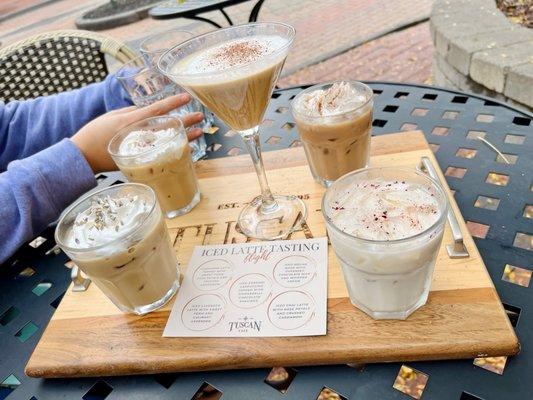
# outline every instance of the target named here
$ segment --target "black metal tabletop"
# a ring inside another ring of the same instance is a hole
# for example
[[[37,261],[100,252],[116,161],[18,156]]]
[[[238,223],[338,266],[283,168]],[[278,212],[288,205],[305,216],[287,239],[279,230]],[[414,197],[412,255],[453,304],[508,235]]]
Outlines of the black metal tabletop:
[[[264,369],[76,379],[35,379],[24,376],[24,366],[69,284],[69,270],[63,265],[68,259],[63,253],[54,251],[53,228],[42,233],[40,239],[23,246],[11,260],[0,268],[0,399],[83,399],[87,400],[138,399],[322,399],[407,399],[411,398],[472,400],[527,399],[533,397],[533,355],[530,351],[533,343],[533,289],[529,285],[533,261],[533,115],[486,98],[432,87],[391,83],[373,82],[371,86],[376,95],[373,134],[377,135],[404,130],[422,129],[430,143],[478,247],[522,345],[521,353],[515,357],[453,361],[370,364],[363,366],[334,365],[330,366]],[[274,91],[262,128],[261,137],[264,151],[301,145],[288,106],[301,87]],[[207,136],[210,158],[246,153],[240,138],[220,124],[220,130]],[[117,173],[99,176],[99,185],[108,185],[117,181]],[[503,154],[498,155],[491,145]]]
[[[220,11],[230,26],[234,23],[224,9],[227,7],[250,1],[251,0],[186,0],[182,3],[175,0],[171,0],[161,3],[149,10],[149,15],[155,19],[162,19],[185,18],[196,20],[208,23],[217,28],[223,27],[216,22],[205,17],[198,15],[204,13],[211,11]],[[256,22],[264,0],[257,0],[250,12],[249,18],[249,22]]]

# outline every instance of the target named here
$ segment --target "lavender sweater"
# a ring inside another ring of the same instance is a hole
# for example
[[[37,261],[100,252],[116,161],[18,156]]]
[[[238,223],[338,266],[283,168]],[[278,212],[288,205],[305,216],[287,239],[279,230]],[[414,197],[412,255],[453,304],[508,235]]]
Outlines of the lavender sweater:
[[[14,101],[7,104],[0,102],[0,264],[6,260],[22,243],[35,237],[49,224],[56,220],[65,207],[82,194],[96,185],[94,175],[86,160],[78,149],[68,138],[78,131],[86,123],[107,111],[131,105],[130,99],[113,75],[109,75],[105,81],[93,84],[78,90],[25,101]]]

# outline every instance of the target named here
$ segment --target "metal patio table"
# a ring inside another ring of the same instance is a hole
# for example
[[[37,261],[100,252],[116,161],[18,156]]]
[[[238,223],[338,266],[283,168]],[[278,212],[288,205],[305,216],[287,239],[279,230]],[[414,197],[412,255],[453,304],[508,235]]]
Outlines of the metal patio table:
[[[376,96],[373,134],[377,135],[404,130],[420,129],[424,131],[452,190],[464,217],[475,236],[475,240],[522,345],[521,354],[509,358],[501,375],[475,365],[472,360],[405,363],[428,376],[422,399],[530,399],[533,392],[533,353],[529,352],[533,343],[533,287],[528,287],[533,258],[533,115],[483,97],[426,86],[379,82],[370,82]],[[36,247],[42,239],[23,246],[11,260],[0,268],[0,355],[0,399],[107,399],[217,399],[221,396],[225,399],[316,399],[325,387],[320,399],[409,399],[406,395],[392,387],[402,363],[378,364],[352,367],[341,365],[279,369],[274,370],[284,380],[265,383],[269,369],[75,379],[35,379],[24,376],[24,366],[70,282],[66,255],[53,251],[53,227],[40,234],[47,241]],[[275,90],[263,125],[261,140],[265,151],[300,145],[289,107],[290,101],[302,88]],[[209,158],[245,153],[242,141],[222,127],[215,133],[208,135]],[[117,172],[98,176],[99,185],[110,185],[121,179]],[[503,153],[506,161],[478,137],[483,137]]]
[[[246,2],[251,0],[186,0],[181,4],[174,0],[161,3],[149,10],[149,15],[155,19],[162,19],[185,18],[196,20],[208,23],[217,28],[223,28],[217,23],[207,18],[199,16],[198,14],[216,10],[220,11],[230,26],[234,25],[229,15],[225,12],[224,8]],[[248,22],[256,22],[261,8],[263,4],[264,0],[257,0],[250,13]]]

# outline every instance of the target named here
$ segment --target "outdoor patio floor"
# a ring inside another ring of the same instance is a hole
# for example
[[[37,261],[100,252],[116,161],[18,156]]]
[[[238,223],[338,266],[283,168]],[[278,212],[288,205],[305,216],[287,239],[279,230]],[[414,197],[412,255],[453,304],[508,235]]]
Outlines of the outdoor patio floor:
[[[259,17],[259,21],[280,21],[289,23],[297,29],[297,38],[288,59],[279,83],[280,87],[338,79],[371,80],[386,80],[419,83],[431,83],[431,62],[434,54],[427,21],[432,0],[405,0],[392,2],[388,0],[332,0],[316,1],[294,0],[287,2],[283,0],[266,0]],[[1,9],[3,13],[19,11],[18,15],[0,22],[0,41],[3,46],[34,34],[53,29],[75,29],[74,20],[96,3],[92,0],[79,0],[75,2],[68,0],[26,0]],[[136,49],[141,40],[151,34],[173,28],[182,28],[199,34],[213,29],[206,23],[183,19],[159,21],[148,18],[131,24],[100,32],[122,40]],[[228,13],[236,23],[245,23],[254,1],[226,8]],[[226,26],[221,14],[216,11],[204,15]],[[24,8],[40,3],[45,5],[23,12]]]

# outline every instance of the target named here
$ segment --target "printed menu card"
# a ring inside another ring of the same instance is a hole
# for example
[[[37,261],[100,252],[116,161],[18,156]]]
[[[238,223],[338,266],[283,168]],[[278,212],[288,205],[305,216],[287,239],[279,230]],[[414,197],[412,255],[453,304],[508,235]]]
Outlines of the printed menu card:
[[[195,248],[163,334],[166,337],[271,337],[325,335],[327,314],[327,238],[300,240],[290,240],[222,245],[199,246]]]

